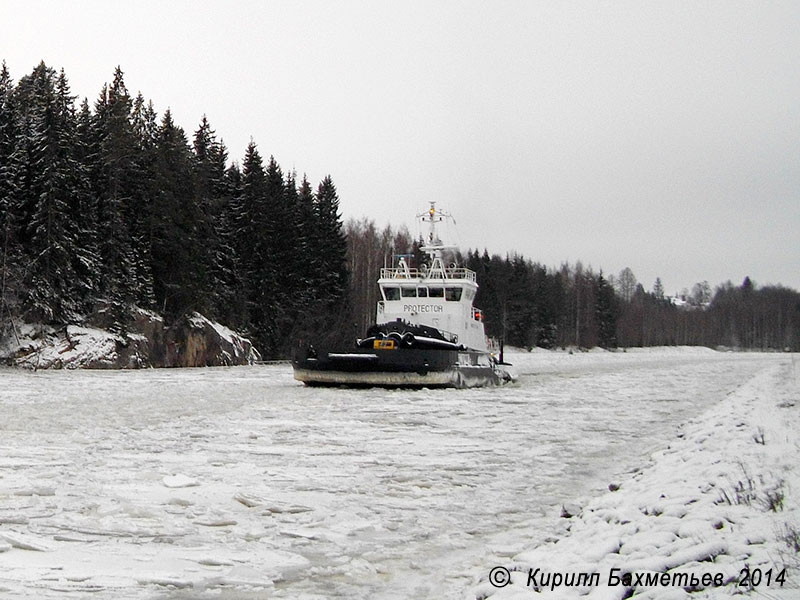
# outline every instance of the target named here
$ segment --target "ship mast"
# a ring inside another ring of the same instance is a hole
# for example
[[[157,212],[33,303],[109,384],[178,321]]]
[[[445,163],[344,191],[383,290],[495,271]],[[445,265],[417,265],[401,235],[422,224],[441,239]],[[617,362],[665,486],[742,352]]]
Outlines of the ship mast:
[[[448,219],[452,219],[451,215],[436,208],[436,201],[429,201],[430,207],[426,212],[416,215],[422,222],[428,224],[428,238],[424,246],[420,246],[420,250],[426,253],[431,258],[431,263],[426,276],[431,279],[448,279],[449,274],[443,263],[443,250],[454,249],[457,247],[450,245],[444,245],[441,240],[437,235],[436,224]]]
[[[428,210],[416,216],[424,223],[428,223],[428,234],[426,244],[419,249],[425,252],[433,259],[439,259],[441,262],[443,250],[455,248],[454,246],[443,245],[442,240],[437,236],[436,224],[447,219],[452,219],[452,215],[436,208],[436,201],[429,201],[430,206]]]

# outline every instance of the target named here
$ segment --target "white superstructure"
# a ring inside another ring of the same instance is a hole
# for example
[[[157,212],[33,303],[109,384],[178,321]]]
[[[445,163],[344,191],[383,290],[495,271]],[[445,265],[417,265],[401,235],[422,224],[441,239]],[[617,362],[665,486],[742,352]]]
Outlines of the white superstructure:
[[[481,311],[472,306],[478,288],[475,271],[453,265],[445,266],[443,252],[453,247],[443,245],[436,235],[435,223],[449,216],[436,209],[435,202],[431,202],[429,210],[418,217],[429,224],[429,235],[425,245],[420,249],[428,254],[430,263],[419,268],[410,268],[402,256],[395,267],[383,268],[378,282],[382,297],[377,306],[376,323],[383,323],[399,319],[415,325],[423,325],[436,328],[449,340],[474,350],[488,351]]]

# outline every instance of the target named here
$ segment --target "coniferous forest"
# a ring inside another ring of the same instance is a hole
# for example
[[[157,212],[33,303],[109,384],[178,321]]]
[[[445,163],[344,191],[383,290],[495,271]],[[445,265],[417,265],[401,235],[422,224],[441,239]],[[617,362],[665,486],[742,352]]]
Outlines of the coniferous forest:
[[[131,95],[119,67],[94,101],[75,102],[66,75],[41,63],[15,83],[4,64],[0,73],[0,214],[1,272],[0,321],[4,327],[14,319],[51,324],[79,323],[101,307],[110,317],[111,329],[124,336],[133,306],[156,311],[169,323],[195,310],[249,336],[265,357],[286,357],[298,338],[350,344],[374,319],[378,271],[395,253],[419,257],[419,242],[405,230],[379,229],[369,220],[342,222],[337,191],[330,175],[316,185],[290,171],[285,174],[274,157],[263,158],[255,143],[249,143],[240,162],[235,161],[204,116],[190,137],[173,119],[168,109],[159,115],[142,94]],[[473,249],[456,258],[477,273],[480,290],[475,304],[484,310],[487,334],[519,347],[620,347],[676,344],[800,350],[800,293],[780,286],[758,287],[747,278],[740,286],[725,283],[712,292],[707,282],[699,283],[678,302],[666,297],[659,281],[648,292],[627,268],[615,278],[577,264],[551,269],[518,255],[502,257]]]
[[[330,176],[316,186],[282,170],[274,158],[265,159],[252,141],[240,164],[229,162],[228,151],[204,117],[190,138],[167,111],[157,116],[152,103],[129,92],[118,67],[111,83],[104,86],[91,107],[87,99],[77,106],[64,71],[58,73],[42,62],[15,85],[4,63],[0,76],[0,230],[2,237],[2,320],[17,315],[29,322],[74,323],[101,305],[112,315],[112,329],[124,334],[132,306],[155,310],[168,322],[195,310],[247,334],[266,357],[284,355],[289,342],[335,311],[347,292],[346,243],[338,210],[338,194]]]

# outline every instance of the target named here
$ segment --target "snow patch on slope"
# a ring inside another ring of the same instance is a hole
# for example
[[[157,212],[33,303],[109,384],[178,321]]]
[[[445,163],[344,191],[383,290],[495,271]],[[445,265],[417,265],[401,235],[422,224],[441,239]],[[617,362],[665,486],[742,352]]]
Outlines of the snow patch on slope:
[[[97,328],[69,325],[57,330],[52,327],[27,324],[18,324],[17,335],[6,337],[0,347],[0,356],[12,361],[15,366],[32,369],[45,368],[116,368],[119,358],[117,349],[126,342],[120,336]]]

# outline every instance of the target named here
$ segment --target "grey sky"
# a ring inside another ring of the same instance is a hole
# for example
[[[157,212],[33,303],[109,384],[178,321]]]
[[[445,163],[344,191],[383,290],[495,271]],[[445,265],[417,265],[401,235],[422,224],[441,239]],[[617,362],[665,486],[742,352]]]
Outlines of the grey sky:
[[[264,156],[274,155],[284,169],[307,173],[314,184],[330,172],[339,190],[343,215],[416,228],[413,218],[432,199],[457,216],[458,244],[501,253],[517,251],[550,267],[577,260],[614,275],[628,265],[647,289],[659,275],[670,294],[706,278],[712,285],[750,275],[758,284],[781,283],[800,290],[800,2],[330,2],[112,2],[41,2],[0,0],[0,54],[17,80],[42,60],[67,74],[74,93],[92,101],[120,64],[129,89],[151,99],[160,115],[168,107],[190,136],[205,113],[235,160],[240,159],[251,136]]]

